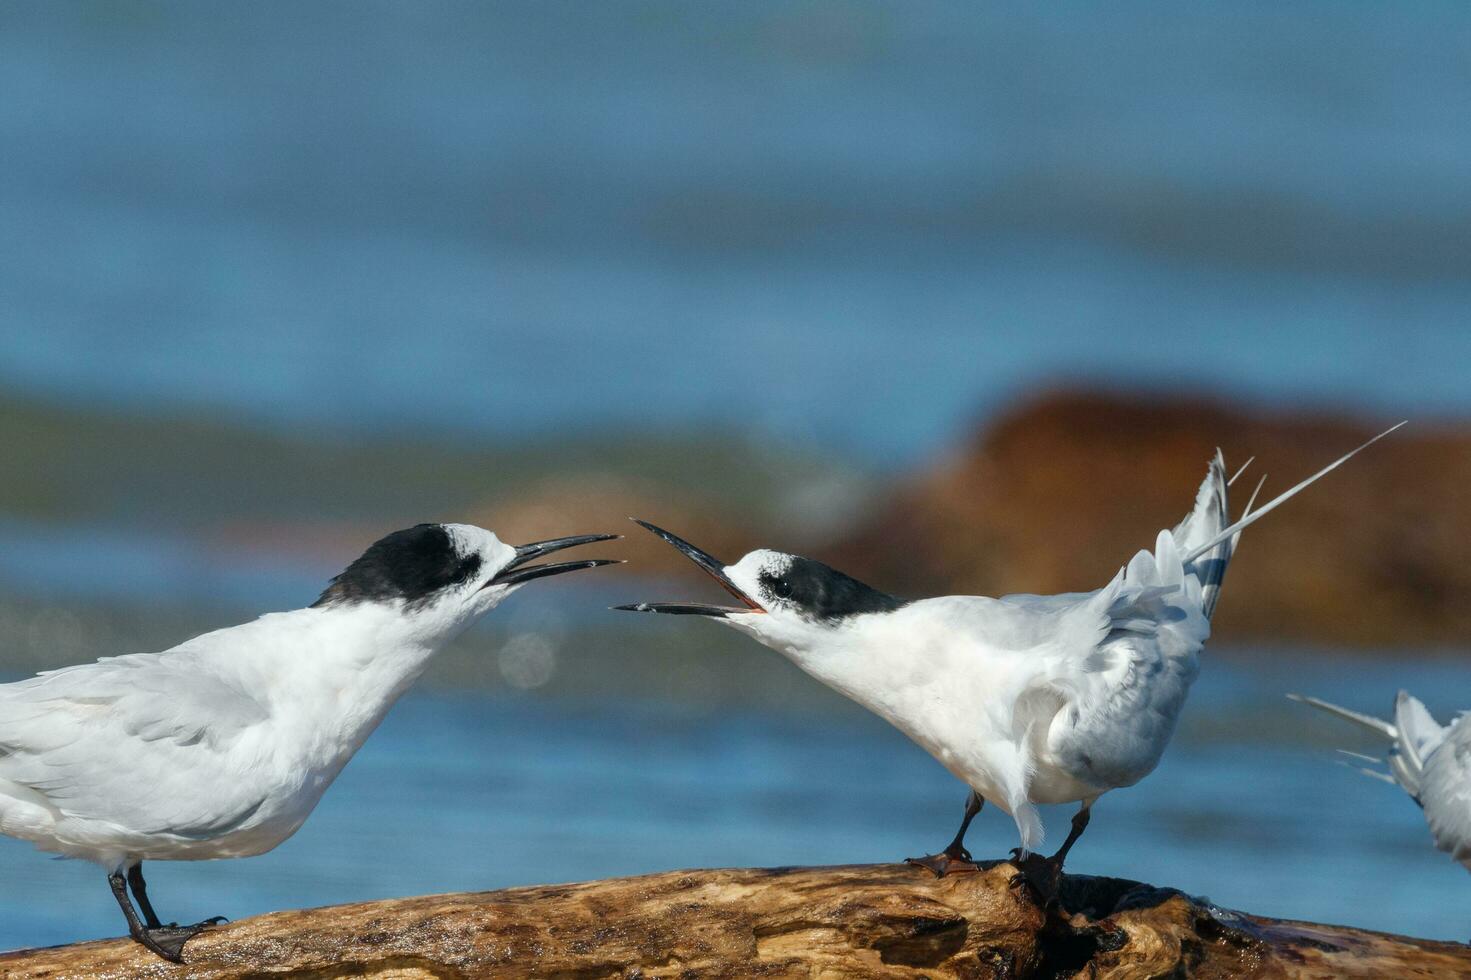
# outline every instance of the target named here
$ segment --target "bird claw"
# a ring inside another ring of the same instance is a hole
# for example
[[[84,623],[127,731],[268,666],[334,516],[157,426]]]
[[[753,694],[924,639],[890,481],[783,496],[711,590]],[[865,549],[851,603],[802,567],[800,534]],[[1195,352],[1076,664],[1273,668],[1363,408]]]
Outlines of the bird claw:
[[[943,878],[952,873],[975,872],[981,870],[973,861],[969,852],[964,847],[918,858],[906,858],[904,863],[927,869],[937,878]]]
[[[1062,875],[1061,864],[1054,859],[1041,857],[1034,854],[1020,859],[1018,849],[1013,851],[1013,863],[1018,869],[1009,882],[1010,887],[1031,891],[1035,904],[1045,908],[1050,908],[1057,905]]]
[[[183,964],[183,949],[186,943],[195,936],[218,923],[228,921],[223,916],[217,916],[189,926],[179,926],[174,923],[164,926],[144,929],[140,936],[134,937],[150,951],[171,962]]]
[[[198,931],[186,927],[168,926],[146,929],[138,939],[141,944],[159,956],[171,962],[180,964],[184,962],[182,954],[184,946]]]

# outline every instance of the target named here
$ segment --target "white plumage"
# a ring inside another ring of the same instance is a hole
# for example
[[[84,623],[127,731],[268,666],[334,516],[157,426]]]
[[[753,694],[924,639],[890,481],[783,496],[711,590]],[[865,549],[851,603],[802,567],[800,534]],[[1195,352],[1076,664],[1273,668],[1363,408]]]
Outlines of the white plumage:
[[[0,687],[0,832],[34,841],[40,848],[90,860],[112,870],[132,860],[237,857],[268,851],[296,830],[342,767],[448,636],[431,636],[413,643],[406,619],[389,606],[375,603],[268,614],[253,622],[203,635],[162,653],[129,655],[62,669]]]
[[[1213,600],[1235,539],[1218,542],[1208,556],[1186,565],[1181,552],[1205,543],[1227,526],[1225,473],[1219,456],[1211,464],[1194,510],[1177,529],[1160,531],[1153,551],[1140,551],[1105,587],[1090,593],[1060,595],[950,596],[909,602],[891,612],[855,616],[837,628],[795,615],[731,615],[723,620],[786,654],[802,669],[884,717],[937,758],[951,773],[1015,819],[1023,851],[1035,851],[1043,841],[1043,827],[1035,805],[1092,801],[1108,790],[1133,784],[1153,770],[1170,738],[1198,668],[1197,654],[1210,633],[1205,601]],[[755,552],[726,571],[747,594],[759,594],[760,570],[780,560],[770,552]]]
[[[1288,696],[1376,732],[1388,740],[1387,773],[1365,768],[1361,772],[1401,786],[1422,808],[1436,846],[1471,871],[1471,713],[1463,712],[1448,726],[1440,726],[1419,700],[1400,690],[1395,701],[1393,723],[1310,697]]]
[[[683,552],[743,602],[739,608],[680,603],[638,603],[621,609],[713,616],[782,653],[814,677],[877,713],[922,746],[973,791],[958,835],[944,852],[918,862],[942,874],[969,860],[962,836],[983,801],[990,801],[1014,817],[1024,857],[1039,847],[1045,835],[1036,805],[1081,802],[1072,833],[1051,863],[1054,872],[1086,824],[1090,805],[1108,790],[1132,785],[1154,769],[1170,739],[1197,669],[1225,571],[1242,530],[1354,455],[1349,454],[1233,524],[1229,520],[1225,464],[1217,452],[1189,514],[1173,529],[1159,531],[1152,550],[1139,551],[1104,588],[1068,595],[952,596],[903,603],[810,559],[764,550],[752,552],[729,567],[663,529],[644,525]]]
[[[161,927],[143,890],[141,861],[242,857],[270,850],[297,830],[350,758],[441,648],[526,580],[609,563],[601,559],[528,566],[531,558],[611,535],[589,535],[512,548],[487,531],[467,525],[422,525],[379,540],[336,579],[315,605],[201,635],[164,652],[111,657],[0,686],[0,832],[62,855],[96,862],[106,870],[133,937],[163,957],[178,961],[184,943],[199,927]],[[147,922],[140,922],[124,893],[125,878]]]

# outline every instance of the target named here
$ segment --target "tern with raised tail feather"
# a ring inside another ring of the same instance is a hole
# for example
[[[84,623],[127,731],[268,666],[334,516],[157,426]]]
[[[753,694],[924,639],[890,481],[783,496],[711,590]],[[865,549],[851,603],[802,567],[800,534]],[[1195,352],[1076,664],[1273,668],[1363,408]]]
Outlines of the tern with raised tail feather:
[[[1220,452],[1211,461],[1192,510],[1176,527],[1159,531],[1153,550],[1139,551],[1104,587],[1091,592],[1055,595],[949,596],[905,602],[815,560],[771,550],[755,550],[730,566],[662,528],[637,520],[712,576],[739,604],[635,602],[618,609],[711,617],[784,654],[804,671],[884,718],[921,746],[970,788],[960,829],[944,851],[911,861],[941,875],[975,868],[963,839],[972,820],[988,800],[1013,817],[1019,833],[1021,878],[1039,891],[1055,893],[1063,861],[1087,825],[1091,806],[1104,792],[1136,783],[1154,769],[1169,742],[1193,681],[1223,578],[1243,530],[1399,426],[1393,427],[1341,458],[1234,523],[1229,516],[1227,471]],[[1048,859],[1036,855],[1044,836],[1038,804],[1081,803],[1064,844]]]

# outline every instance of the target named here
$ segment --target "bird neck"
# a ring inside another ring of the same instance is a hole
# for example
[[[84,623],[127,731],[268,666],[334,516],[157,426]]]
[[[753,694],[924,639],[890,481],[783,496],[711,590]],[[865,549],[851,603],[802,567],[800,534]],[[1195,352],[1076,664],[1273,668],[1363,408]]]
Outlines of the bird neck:
[[[884,652],[881,647],[871,652],[869,640],[877,624],[869,621],[882,618],[884,614],[856,616],[836,624],[816,622],[799,616],[775,613],[732,618],[727,620],[765,645],[781,653],[806,672],[850,697],[857,697],[849,686],[881,666]]]
[[[434,655],[473,622],[473,617],[406,613],[396,604],[365,602],[304,609],[268,615],[236,629],[255,634],[248,653],[235,667],[254,674],[253,688],[266,691],[273,705],[298,709],[305,718],[332,719],[351,742],[361,742],[398,698],[418,679]]]
[[[325,634],[341,639],[328,647],[325,643],[319,653],[323,668],[357,686],[359,694],[369,701],[378,696],[393,701],[418,679],[434,655],[458,637],[474,621],[474,617],[454,614],[445,610],[429,610],[406,614],[395,604],[364,603],[349,607],[338,607],[321,610]]]
[[[812,677],[906,730],[917,699],[933,696],[932,686],[944,683],[942,674],[930,668],[929,660],[917,648],[923,641],[904,623],[904,610],[850,616],[838,624],[815,623],[795,617],[753,616],[732,624],[784,655]]]

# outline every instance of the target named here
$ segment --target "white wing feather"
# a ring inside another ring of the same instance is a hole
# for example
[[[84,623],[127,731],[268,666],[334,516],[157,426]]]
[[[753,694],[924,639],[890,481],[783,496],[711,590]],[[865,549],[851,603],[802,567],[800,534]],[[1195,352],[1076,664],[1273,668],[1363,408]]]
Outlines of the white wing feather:
[[[220,791],[200,794],[196,781],[208,767],[199,756],[204,751],[223,758],[246,730],[268,718],[263,705],[211,672],[198,669],[189,655],[136,654],[58,670],[0,687],[0,829],[4,828],[7,795],[30,805],[43,804],[59,821],[69,818],[107,822],[124,832],[151,833],[165,826],[178,837],[209,836],[248,818],[259,800],[258,792],[231,792],[227,779],[213,781]]]
[[[1422,780],[1421,802],[1436,845],[1471,870],[1471,714],[1463,713],[1450,727],[1445,737],[1427,758]]]
[[[1389,775],[1370,769],[1359,769],[1368,775],[1400,785],[1422,807],[1437,848],[1449,853],[1471,871],[1471,715],[1464,713],[1449,727],[1439,725],[1420,701],[1400,690],[1395,702],[1395,719],[1392,723],[1317,699],[1294,694],[1289,697],[1366,728],[1389,740]]]

